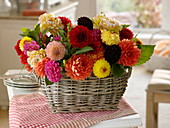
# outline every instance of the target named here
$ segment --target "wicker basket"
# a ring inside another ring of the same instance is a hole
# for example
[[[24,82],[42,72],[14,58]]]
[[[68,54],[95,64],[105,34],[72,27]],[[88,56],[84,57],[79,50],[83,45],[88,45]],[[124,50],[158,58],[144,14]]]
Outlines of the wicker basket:
[[[91,76],[87,79],[83,81],[75,81],[64,75],[63,76],[61,81],[52,85],[45,85],[45,84],[44,80],[41,80],[41,87],[42,91],[49,103],[52,114],[53,113],[59,112],[60,113],[68,113],[77,112],[92,111],[111,110],[115,110],[124,93],[127,86],[128,78],[130,77],[132,68],[128,68],[126,72],[120,77],[112,77],[102,78],[100,79],[96,77],[92,76]]]

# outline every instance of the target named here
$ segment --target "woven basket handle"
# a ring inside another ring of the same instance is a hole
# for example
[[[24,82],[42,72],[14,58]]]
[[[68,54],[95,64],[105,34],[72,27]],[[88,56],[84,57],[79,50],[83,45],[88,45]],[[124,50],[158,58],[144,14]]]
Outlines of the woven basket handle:
[[[169,35],[170,38],[170,31],[164,30],[162,29],[158,31],[153,33],[151,36],[151,38],[149,40],[149,45],[152,44],[152,43],[154,36],[160,33],[167,33],[165,34]]]

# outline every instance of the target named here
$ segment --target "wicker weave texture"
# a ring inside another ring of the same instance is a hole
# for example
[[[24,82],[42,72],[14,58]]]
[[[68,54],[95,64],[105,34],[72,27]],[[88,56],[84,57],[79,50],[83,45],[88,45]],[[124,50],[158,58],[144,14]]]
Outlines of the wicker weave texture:
[[[61,81],[57,83],[50,85],[45,85],[45,81],[41,80],[41,87],[42,91],[49,103],[52,114],[57,112],[62,113],[78,112],[91,111],[111,110],[115,110],[124,93],[127,86],[127,83],[129,78],[131,74],[131,68],[130,68],[120,77],[112,77],[102,78],[100,79],[96,77],[91,76],[87,79],[83,81],[75,81],[64,75],[63,76]]]

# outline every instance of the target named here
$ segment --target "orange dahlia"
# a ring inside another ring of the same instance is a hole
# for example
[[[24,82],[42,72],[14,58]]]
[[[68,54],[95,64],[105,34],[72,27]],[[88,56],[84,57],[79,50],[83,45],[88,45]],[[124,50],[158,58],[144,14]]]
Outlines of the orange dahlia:
[[[98,51],[91,53],[93,52],[87,53],[87,56],[91,59],[94,64],[97,60],[105,58],[104,57],[104,51],[102,50]]]
[[[83,80],[91,75],[93,64],[90,58],[88,57],[84,54],[81,54],[77,55],[73,55],[66,63],[65,69],[66,71],[67,76],[71,77],[74,80]]]
[[[141,50],[137,48],[139,47],[135,46],[135,43],[132,41],[125,39],[123,40],[119,43],[119,47],[121,48],[121,55],[119,60],[118,63],[123,65],[126,66],[134,66],[134,64],[136,64],[138,62],[139,58],[141,55]]]
[[[35,71],[36,75],[42,78],[45,76],[45,65],[50,59],[46,57],[47,58],[42,59],[42,61],[38,62],[35,68]]]

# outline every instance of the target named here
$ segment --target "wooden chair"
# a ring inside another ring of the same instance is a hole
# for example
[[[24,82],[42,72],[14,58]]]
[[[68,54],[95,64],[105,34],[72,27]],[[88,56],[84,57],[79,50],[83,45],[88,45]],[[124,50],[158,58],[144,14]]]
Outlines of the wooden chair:
[[[153,74],[150,82],[146,91],[147,92],[147,96],[146,113],[146,128],[158,128],[158,104],[161,103],[170,103],[170,70],[156,69]]]

